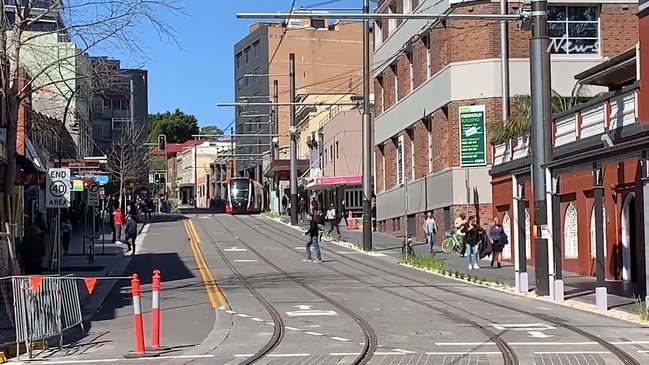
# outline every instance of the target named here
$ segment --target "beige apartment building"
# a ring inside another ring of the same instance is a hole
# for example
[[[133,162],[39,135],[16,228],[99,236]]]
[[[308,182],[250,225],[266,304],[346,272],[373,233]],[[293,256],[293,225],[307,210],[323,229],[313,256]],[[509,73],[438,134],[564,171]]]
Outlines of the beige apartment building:
[[[331,23],[325,19],[299,19],[299,12],[292,20],[277,23],[261,22],[251,25],[249,34],[234,46],[235,90],[236,101],[265,102],[272,101],[274,93],[274,81],[278,82],[278,102],[289,102],[289,53],[295,54],[295,82],[297,94],[357,94],[362,92],[362,21],[339,21]],[[235,119],[238,146],[236,154],[245,158],[237,157],[238,174],[261,180],[263,155],[268,153],[274,140],[269,134],[279,134],[276,143],[280,149],[289,145],[289,106],[277,107],[277,127],[273,127],[272,108],[268,106],[250,106],[237,108]],[[275,172],[280,172],[281,179],[285,179],[288,161],[278,158],[266,168],[268,176],[277,176]],[[297,167],[303,172],[308,168],[308,161],[300,160]],[[239,137],[243,134],[252,136]]]

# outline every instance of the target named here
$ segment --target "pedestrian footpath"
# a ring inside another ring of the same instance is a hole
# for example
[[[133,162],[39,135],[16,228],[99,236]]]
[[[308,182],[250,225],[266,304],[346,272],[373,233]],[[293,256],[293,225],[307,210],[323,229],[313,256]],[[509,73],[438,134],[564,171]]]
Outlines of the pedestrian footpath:
[[[501,268],[490,268],[490,256],[480,262],[481,269],[477,270],[468,270],[468,259],[455,253],[447,254],[443,253],[440,246],[441,242],[437,242],[434,252],[434,256],[443,260],[448,270],[466,275],[478,276],[485,281],[499,283],[509,287],[515,287],[515,268],[513,263],[504,261]],[[564,300],[572,299],[590,305],[595,305],[595,295],[596,277],[584,277],[571,272],[563,271],[564,287]],[[636,304],[632,294],[638,291],[626,283],[607,281],[608,299],[609,309],[615,309],[634,314]],[[385,233],[373,232],[373,251],[393,257],[397,260],[401,257],[402,239]],[[362,230],[350,230],[341,225],[341,241],[348,243],[361,249],[363,243]],[[430,250],[425,243],[414,241],[415,252],[419,255],[430,255]],[[535,286],[534,266],[527,265],[529,291],[534,290]],[[287,216],[281,216],[282,222],[291,223]],[[308,222],[299,222],[302,228],[308,227]],[[333,238],[337,238],[336,234],[332,233]]]

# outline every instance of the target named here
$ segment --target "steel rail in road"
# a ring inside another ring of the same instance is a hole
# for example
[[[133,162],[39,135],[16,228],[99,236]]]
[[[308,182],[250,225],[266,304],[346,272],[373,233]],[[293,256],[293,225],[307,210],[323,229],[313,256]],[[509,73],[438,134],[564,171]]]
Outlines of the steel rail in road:
[[[575,326],[566,324],[564,320],[545,314],[532,312],[522,309],[506,305],[501,302],[480,298],[481,302],[497,307],[533,317],[549,323],[559,328],[563,328],[586,338],[598,344],[618,358],[625,365],[641,365],[641,363],[626,352],[614,344],[597,336]],[[340,258],[383,273],[390,277],[396,277],[417,284],[430,287],[450,294],[454,294],[466,297],[463,293],[446,287],[438,286],[425,281],[416,279],[393,270],[389,270],[351,257],[339,254],[329,249],[324,249],[329,253],[334,255]],[[270,222],[257,218],[256,220],[271,228],[275,231],[283,234],[288,237],[297,238],[298,234],[290,233],[272,225]],[[408,288],[432,300],[439,301],[438,299],[420,292],[413,288]],[[404,297],[404,299],[426,306],[430,303],[421,302]],[[383,277],[382,279],[393,284],[401,285],[403,284]],[[375,276],[374,274],[360,268],[354,266],[355,269]],[[389,289],[377,288],[378,290],[389,291]],[[360,279],[349,276],[358,282]],[[327,267],[332,270],[337,271],[335,268]],[[400,294],[394,293],[393,295],[401,296]],[[518,364],[517,360],[511,364]],[[498,342],[494,341],[499,348]]]

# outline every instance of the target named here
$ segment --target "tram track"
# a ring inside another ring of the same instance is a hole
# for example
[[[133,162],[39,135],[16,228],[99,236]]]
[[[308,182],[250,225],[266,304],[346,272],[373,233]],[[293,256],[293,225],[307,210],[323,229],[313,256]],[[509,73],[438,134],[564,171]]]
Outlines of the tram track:
[[[465,324],[474,328],[490,340],[494,342],[502,356],[504,365],[518,365],[519,361],[515,352],[511,346],[496,333],[488,328],[464,316],[430,303],[416,300],[390,289],[378,287],[366,280],[357,277],[328,265],[323,265],[328,269],[344,277],[368,286],[404,300],[430,309],[457,323]],[[267,222],[256,218],[252,218],[258,222],[263,223],[265,227],[270,227],[285,235],[294,239],[299,238],[274,227]],[[291,246],[269,236],[266,236],[273,241],[294,252]],[[400,283],[392,282],[394,285]],[[363,270],[359,271],[367,272]]]
[[[484,298],[480,298],[481,302],[487,304],[542,320],[559,328],[563,328],[590,340],[596,343],[618,358],[625,365],[640,365],[641,363],[619,347],[597,336],[575,326],[568,324],[563,320],[546,314],[531,312],[523,309],[510,306]],[[390,277],[400,278],[409,282],[433,288],[442,291],[446,293],[458,295],[463,297],[466,296],[462,293],[447,287],[437,286],[416,278],[363,261],[339,254],[325,247],[326,252],[335,256],[356,264],[355,269],[368,274],[375,275],[357,266],[359,265],[383,273]],[[297,233],[288,232],[272,224],[262,218],[253,217],[254,220],[262,224],[264,229],[282,234],[293,239],[300,239]],[[417,301],[397,293],[389,293],[427,307],[431,304],[430,303]],[[500,344],[496,341],[494,341],[502,353],[506,346],[508,351],[515,355],[512,349],[506,343]],[[418,290],[409,287],[409,289],[425,297],[439,302],[439,300]],[[392,284],[401,285],[403,284],[385,277],[380,278]],[[385,292],[393,292],[392,290],[378,287],[369,283],[365,283]],[[326,267],[335,272],[342,273],[338,269],[328,266]],[[285,246],[285,244],[277,239],[272,239],[276,242]],[[517,360],[506,364],[518,364]],[[484,330],[480,329],[480,331],[486,334]],[[355,280],[360,281],[360,279],[354,278]],[[486,328],[488,332],[493,332]]]
[[[374,330],[368,322],[362,317],[344,305],[322,293],[302,281],[283,269],[261,254],[245,241],[236,235],[231,229],[215,219],[213,220],[220,225],[222,230],[227,234],[237,239],[239,243],[256,256],[267,265],[309,292],[330,304],[347,315],[358,325],[362,332],[364,338],[362,350],[352,362],[351,365],[364,365],[368,363],[375,353],[378,346],[378,338]],[[201,222],[196,222],[214,247],[218,251],[221,258],[235,275],[255,296],[269,312],[271,316],[275,313],[282,328],[281,335],[276,335],[278,325],[275,325],[275,330],[272,337],[266,345],[251,357],[240,363],[240,365],[244,365],[253,364],[272,352],[280,343],[283,338],[285,329],[283,321],[278,311],[260,294],[252,287],[242,275],[227,258],[223,250],[219,248],[215,241]],[[273,316],[273,323],[277,319]]]

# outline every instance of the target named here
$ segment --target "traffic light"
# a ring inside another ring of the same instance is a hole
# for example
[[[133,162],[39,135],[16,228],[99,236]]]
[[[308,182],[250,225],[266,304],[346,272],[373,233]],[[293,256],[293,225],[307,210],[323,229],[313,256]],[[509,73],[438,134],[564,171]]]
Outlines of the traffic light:
[[[158,148],[160,151],[164,151],[166,148],[167,141],[166,139],[166,135],[162,134],[161,133],[158,137]]]
[[[166,182],[166,173],[160,173],[159,180],[159,181],[161,184],[165,184]]]
[[[160,183],[160,175],[162,174],[156,173],[154,175],[154,181],[156,184]]]

